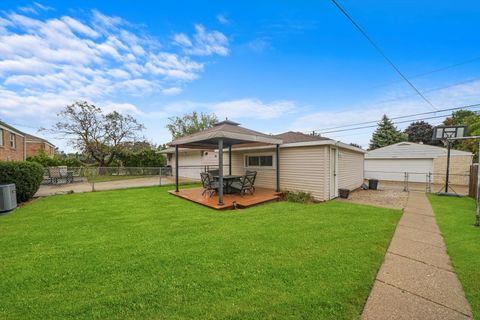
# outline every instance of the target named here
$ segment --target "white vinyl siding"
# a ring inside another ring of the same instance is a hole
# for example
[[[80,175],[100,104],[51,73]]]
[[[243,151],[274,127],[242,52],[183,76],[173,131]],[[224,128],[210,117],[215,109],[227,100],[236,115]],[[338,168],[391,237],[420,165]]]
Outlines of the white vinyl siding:
[[[360,187],[364,181],[364,154],[345,149],[340,148],[338,156],[338,188],[343,188],[347,189],[352,190],[356,189]]]

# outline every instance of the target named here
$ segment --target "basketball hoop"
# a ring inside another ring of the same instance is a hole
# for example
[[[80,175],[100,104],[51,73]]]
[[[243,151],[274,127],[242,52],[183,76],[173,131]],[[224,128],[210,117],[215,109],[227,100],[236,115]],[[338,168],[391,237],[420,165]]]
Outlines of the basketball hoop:
[[[440,126],[434,127],[433,135],[432,140],[436,141],[441,140],[454,140],[458,138],[462,138],[465,137],[467,130],[467,126],[461,125],[459,126]]]

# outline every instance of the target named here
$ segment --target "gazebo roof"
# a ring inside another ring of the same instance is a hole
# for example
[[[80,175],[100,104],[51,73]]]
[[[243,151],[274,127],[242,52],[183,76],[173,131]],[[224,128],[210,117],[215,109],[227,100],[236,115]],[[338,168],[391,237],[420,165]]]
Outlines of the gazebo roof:
[[[167,144],[171,146],[178,146],[186,148],[203,148],[214,149],[218,147],[218,141],[223,138],[223,145],[226,147],[238,144],[250,143],[275,144],[283,144],[282,140],[270,135],[269,135],[242,127],[236,122],[226,120],[215,124],[214,127],[180,138]]]

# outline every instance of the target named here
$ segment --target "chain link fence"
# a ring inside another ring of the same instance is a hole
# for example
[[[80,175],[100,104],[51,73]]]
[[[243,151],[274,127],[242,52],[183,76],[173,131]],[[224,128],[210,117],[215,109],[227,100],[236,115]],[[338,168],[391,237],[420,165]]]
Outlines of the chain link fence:
[[[411,191],[433,192],[433,193],[445,191],[445,183],[446,178],[445,174],[436,174],[429,172],[407,172],[373,171],[365,171],[364,176],[366,180],[375,179],[379,180],[379,188],[386,190]],[[461,195],[468,195],[469,191],[470,173],[466,173],[464,174],[449,174],[449,192]]]

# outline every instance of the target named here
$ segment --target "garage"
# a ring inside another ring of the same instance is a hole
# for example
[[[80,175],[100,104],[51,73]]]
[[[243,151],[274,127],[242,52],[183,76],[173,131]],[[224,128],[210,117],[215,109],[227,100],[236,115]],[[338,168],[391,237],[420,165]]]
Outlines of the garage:
[[[409,142],[403,142],[370,151],[365,155],[365,179],[375,179],[387,181],[405,181],[407,174],[409,182],[427,182],[430,174],[431,182],[440,183],[444,182],[447,159],[447,149],[442,147]],[[463,184],[468,183],[468,175],[473,156],[470,152],[451,149],[450,167],[451,179],[454,184]]]
[[[404,181],[406,171],[409,175],[409,181],[416,182],[425,182],[428,173],[433,172],[433,159],[369,159],[369,161],[365,161],[366,178],[368,173],[368,179],[374,179],[392,181]]]

